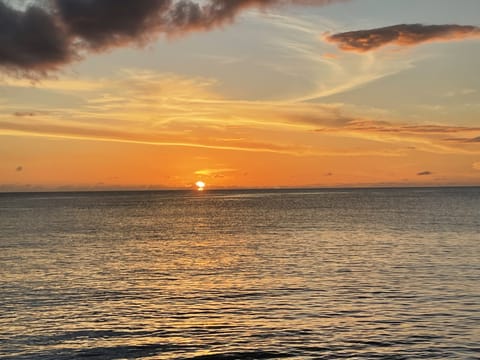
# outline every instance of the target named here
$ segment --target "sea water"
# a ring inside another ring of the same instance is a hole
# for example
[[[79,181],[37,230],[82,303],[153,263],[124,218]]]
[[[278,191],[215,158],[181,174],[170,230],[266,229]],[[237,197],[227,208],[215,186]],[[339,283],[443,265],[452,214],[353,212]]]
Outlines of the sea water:
[[[0,194],[0,358],[5,359],[314,359],[477,359],[480,355],[480,188],[429,188],[421,189],[280,190],[204,191]]]

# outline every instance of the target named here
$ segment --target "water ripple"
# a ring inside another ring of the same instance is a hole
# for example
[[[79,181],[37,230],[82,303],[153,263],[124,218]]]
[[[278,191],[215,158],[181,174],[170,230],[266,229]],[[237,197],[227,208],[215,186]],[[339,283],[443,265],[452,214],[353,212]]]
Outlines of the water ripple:
[[[479,352],[480,284],[480,188],[463,189],[317,190],[210,192],[196,194],[191,192],[0,195],[0,358],[13,360],[116,359],[299,359],[476,359]]]

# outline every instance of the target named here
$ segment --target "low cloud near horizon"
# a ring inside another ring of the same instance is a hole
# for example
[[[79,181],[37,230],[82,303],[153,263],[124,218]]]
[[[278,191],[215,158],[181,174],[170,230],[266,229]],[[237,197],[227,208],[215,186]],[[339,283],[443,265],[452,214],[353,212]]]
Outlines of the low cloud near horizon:
[[[418,173],[417,172],[417,176],[429,176],[434,174],[430,171],[423,171]]]
[[[461,40],[469,38],[480,38],[480,27],[468,25],[458,25],[454,24],[442,25],[402,24],[391,26],[366,30],[362,30],[339,33],[325,36],[325,40],[330,43],[337,45],[341,50],[345,51],[363,53],[376,50],[387,45],[408,46],[415,46],[423,43],[432,42]]]

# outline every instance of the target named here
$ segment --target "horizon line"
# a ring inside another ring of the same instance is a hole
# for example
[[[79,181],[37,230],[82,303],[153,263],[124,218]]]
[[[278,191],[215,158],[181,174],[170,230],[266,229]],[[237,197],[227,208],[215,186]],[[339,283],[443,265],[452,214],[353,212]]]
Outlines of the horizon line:
[[[204,193],[220,191],[270,191],[293,190],[357,190],[394,189],[427,189],[470,188],[480,188],[480,184],[474,185],[451,184],[449,185],[369,185],[347,186],[281,186],[259,187],[217,187],[205,189],[201,192],[194,188],[179,187],[151,189],[139,188],[113,188],[109,189],[95,188],[64,189],[26,190],[25,191],[19,190],[6,191],[0,190],[0,195],[9,194],[36,194],[85,193],[127,193],[142,192],[146,193],[151,192],[181,192]]]

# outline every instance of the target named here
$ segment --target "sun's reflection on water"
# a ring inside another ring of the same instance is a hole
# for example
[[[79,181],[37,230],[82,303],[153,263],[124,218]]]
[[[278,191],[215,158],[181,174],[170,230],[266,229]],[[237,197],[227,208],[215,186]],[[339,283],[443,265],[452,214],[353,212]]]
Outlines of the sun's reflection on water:
[[[85,356],[152,358],[157,359],[190,358],[201,355],[242,353],[244,358],[275,358],[279,354],[300,358],[313,358],[338,353],[360,358],[399,354],[443,354],[445,358],[456,358],[455,348],[461,345],[465,352],[476,343],[475,322],[478,309],[475,292],[478,277],[472,265],[478,263],[478,228],[467,225],[479,220],[462,209],[462,225],[440,231],[424,226],[432,217],[425,203],[438,201],[438,196],[423,195],[422,204],[413,215],[403,210],[417,205],[417,198],[400,197],[396,211],[380,211],[383,203],[373,197],[367,207],[358,195],[286,194],[272,196],[242,193],[232,195],[208,191],[199,198],[190,192],[173,195],[77,198],[70,201],[54,200],[35,210],[35,217],[10,216],[0,222],[17,228],[15,236],[3,231],[0,258],[2,266],[0,309],[0,356],[22,353],[31,358],[67,359],[73,353]],[[436,221],[452,219],[461,200],[476,196],[471,194],[435,209]],[[23,203],[23,208],[39,206],[40,201]],[[248,353],[253,349],[261,349],[262,353]],[[409,228],[401,227],[407,220]]]

